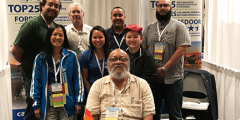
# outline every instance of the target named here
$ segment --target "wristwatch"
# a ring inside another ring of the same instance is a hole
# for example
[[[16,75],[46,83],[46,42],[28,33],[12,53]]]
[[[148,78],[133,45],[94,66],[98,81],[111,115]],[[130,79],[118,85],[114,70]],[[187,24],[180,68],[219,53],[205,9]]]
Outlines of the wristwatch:
[[[164,73],[166,74],[167,73],[167,69],[163,67],[161,67]]]

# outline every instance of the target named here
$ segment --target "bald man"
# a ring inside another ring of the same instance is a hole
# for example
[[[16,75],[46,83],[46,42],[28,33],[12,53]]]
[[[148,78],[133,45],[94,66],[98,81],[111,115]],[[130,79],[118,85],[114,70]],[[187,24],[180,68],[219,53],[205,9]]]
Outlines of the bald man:
[[[153,89],[152,88],[154,98],[156,111],[156,115],[154,116],[154,120],[160,120],[160,114],[161,104],[163,100],[165,101],[167,108],[169,112],[169,116],[170,120],[182,120],[181,108],[182,106],[183,77],[183,67],[184,55],[187,47],[191,46],[191,42],[189,34],[186,26],[182,23],[172,18],[171,17],[171,12],[172,8],[170,0],[159,0],[157,6],[156,11],[156,15],[157,21],[152,23],[145,28],[143,34],[143,40],[142,44],[144,48],[148,50],[150,53],[154,55],[155,60],[155,64],[157,68],[158,73],[157,74],[157,78],[155,81]]]
[[[155,109],[154,104],[152,93],[148,84],[146,81],[129,73],[130,60],[127,53],[120,49],[116,49],[110,53],[107,66],[108,66],[109,75],[98,80],[94,82],[90,90],[89,95],[87,101],[87,107],[93,116],[94,120],[105,120],[105,118],[116,118],[122,120],[152,120],[155,113]]]

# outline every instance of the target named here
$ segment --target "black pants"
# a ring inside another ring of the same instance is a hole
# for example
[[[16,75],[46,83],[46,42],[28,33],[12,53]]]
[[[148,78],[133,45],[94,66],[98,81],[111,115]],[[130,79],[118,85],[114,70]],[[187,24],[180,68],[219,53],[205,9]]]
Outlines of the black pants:
[[[23,81],[24,87],[26,94],[26,98],[27,96],[26,100],[27,106],[24,116],[24,120],[38,120],[40,119],[36,118],[34,111],[34,108],[32,107],[33,103],[32,99],[30,97],[30,93],[31,81]]]
[[[154,115],[153,120],[160,120],[160,116],[161,104],[163,100],[164,100],[169,113],[169,119],[172,120],[182,120],[182,115],[181,111],[182,105],[182,100],[183,82],[181,78],[180,80],[179,80],[173,84],[172,84],[154,83],[154,85],[152,89],[153,94],[154,98],[156,114]]]

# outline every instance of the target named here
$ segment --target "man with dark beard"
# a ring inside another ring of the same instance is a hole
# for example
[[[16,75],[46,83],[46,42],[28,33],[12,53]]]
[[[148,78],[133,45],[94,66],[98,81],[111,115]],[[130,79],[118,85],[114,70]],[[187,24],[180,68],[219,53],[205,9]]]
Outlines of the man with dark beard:
[[[126,50],[128,46],[126,44],[125,38],[125,34],[124,27],[126,26],[125,24],[125,20],[126,16],[125,15],[125,10],[124,12],[123,8],[119,7],[114,7],[111,12],[111,16],[112,26],[110,28],[106,29],[107,34],[109,42],[110,42],[112,49],[120,48],[121,49],[125,51]]]
[[[43,50],[44,42],[45,41],[47,32],[49,27],[54,24],[53,20],[57,17],[59,13],[61,8],[61,4],[60,0],[41,0],[40,3],[40,15],[25,22],[21,27],[16,38],[14,44],[13,42],[12,53],[14,58],[20,63],[21,63],[20,69],[21,75],[22,73],[24,87],[26,94],[27,97],[26,102],[28,104],[24,115],[24,120],[39,120],[35,117],[35,113],[39,113],[40,111],[38,110],[34,111],[32,106],[33,102],[31,98],[30,97],[30,88],[32,76],[33,62],[35,57],[39,52]]]
[[[168,109],[169,115],[170,120],[182,120],[181,108],[182,106],[183,77],[183,67],[184,55],[187,47],[191,46],[191,42],[189,34],[186,26],[182,23],[172,18],[171,17],[171,12],[172,8],[170,0],[159,0],[157,6],[156,11],[156,15],[157,21],[152,23],[146,27],[143,33],[143,40],[142,44],[145,49],[148,49],[149,52],[154,55],[156,67],[158,72],[157,77],[155,81],[153,89],[152,89],[154,97],[156,111],[156,115],[154,116],[154,120],[160,120],[160,110],[162,101],[164,100]]]
[[[130,61],[127,53],[120,49],[116,49],[110,53],[107,66],[108,67],[109,75],[98,80],[94,82],[91,88],[89,93],[86,107],[91,113],[94,119],[95,120],[105,120],[105,118],[110,118],[115,119],[113,118],[124,120],[152,120],[155,113],[155,110],[153,98],[150,88],[147,82],[144,80],[129,73],[130,65]]]

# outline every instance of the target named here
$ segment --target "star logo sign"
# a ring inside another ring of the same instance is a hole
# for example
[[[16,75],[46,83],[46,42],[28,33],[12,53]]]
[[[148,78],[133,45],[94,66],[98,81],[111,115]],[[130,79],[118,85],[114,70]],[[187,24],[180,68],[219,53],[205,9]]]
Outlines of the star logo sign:
[[[193,28],[191,24],[189,28],[188,26],[189,30],[189,31],[193,31],[194,26]]]

